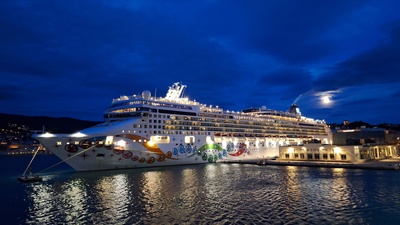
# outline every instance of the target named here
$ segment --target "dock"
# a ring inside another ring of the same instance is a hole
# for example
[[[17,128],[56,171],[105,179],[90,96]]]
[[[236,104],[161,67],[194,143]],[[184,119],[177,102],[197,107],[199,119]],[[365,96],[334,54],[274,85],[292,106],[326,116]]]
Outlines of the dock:
[[[339,168],[362,169],[385,170],[400,170],[400,157],[395,157],[391,158],[379,160],[375,160],[362,162],[351,163],[353,162],[331,161],[310,161],[304,160],[302,161],[298,160],[294,161],[278,159],[274,160],[251,160],[229,161],[223,161],[223,163],[231,163],[252,164],[256,164],[260,166],[266,166],[270,165],[279,166],[297,166],[310,167],[333,168]]]

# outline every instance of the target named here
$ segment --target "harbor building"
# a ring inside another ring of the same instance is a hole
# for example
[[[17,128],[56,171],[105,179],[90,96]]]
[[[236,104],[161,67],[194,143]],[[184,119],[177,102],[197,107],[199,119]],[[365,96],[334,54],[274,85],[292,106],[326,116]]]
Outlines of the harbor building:
[[[302,161],[347,162],[359,162],[384,159],[394,157],[400,155],[399,146],[399,132],[388,132],[387,130],[380,128],[368,128],[362,127],[359,129],[337,130],[332,131],[333,145],[317,143],[306,143],[302,145],[292,146],[279,146],[279,160],[298,161]]]
[[[347,129],[333,130],[332,134],[333,138],[333,143],[337,145],[356,145],[372,143],[385,143],[385,129],[379,128],[368,128],[362,127],[359,129]]]
[[[301,161],[327,161],[336,162],[340,161],[347,162],[359,162],[373,160],[378,160],[393,157],[398,155],[398,149],[396,145],[378,144],[352,145],[322,145],[318,143],[312,143],[296,146],[281,146],[279,149],[279,156],[280,160]]]

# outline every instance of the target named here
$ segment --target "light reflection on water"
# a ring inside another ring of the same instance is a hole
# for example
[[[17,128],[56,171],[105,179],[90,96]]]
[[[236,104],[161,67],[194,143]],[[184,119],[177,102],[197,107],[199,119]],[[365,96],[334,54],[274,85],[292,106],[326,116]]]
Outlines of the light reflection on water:
[[[203,165],[160,168],[63,174],[47,178],[43,183],[25,185],[27,216],[23,222],[29,224],[392,224],[400,221],[398,210],[400,209],[399,185],[400,177],[397,171],[381,171],[329,168],[312,168],[289,166],[285,167],[232,164],[209,164]]]

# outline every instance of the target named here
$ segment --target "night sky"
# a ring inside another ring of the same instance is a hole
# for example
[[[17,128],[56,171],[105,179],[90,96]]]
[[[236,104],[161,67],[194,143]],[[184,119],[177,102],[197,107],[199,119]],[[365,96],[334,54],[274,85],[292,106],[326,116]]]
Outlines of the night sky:
[[[158,96],[165,96],[168,88],[175,82],[181,82],[188,86],[185,93],[189,99],[228,110],[240,111],[244,108],[265,106],[272,109],[286,111],[291,104],[296,102],[304,116],[325,120],[329,123],[340,123],[346,120],[367,122],[371,124],[400,122],[400,1],[380,0],[304,1],[288,0],[233,0],[175,1],[129,0],[123,1],[95,0],[69,1],[63,0],[33,1],[3,0],[0,4],[0,112],[5,113],[35,116],[70,117],[85,120],[102,121],[102,114],[114,98],[124,95],[134,95],[147,89]]]

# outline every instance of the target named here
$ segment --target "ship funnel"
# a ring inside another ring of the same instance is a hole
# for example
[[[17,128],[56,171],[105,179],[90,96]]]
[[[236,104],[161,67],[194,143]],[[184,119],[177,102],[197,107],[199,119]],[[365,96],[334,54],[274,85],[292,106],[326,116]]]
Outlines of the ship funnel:
[[[297,104],[292,104],[288,110],[286,111],[293,114],[301,115],[300,109],[299,108]]]

